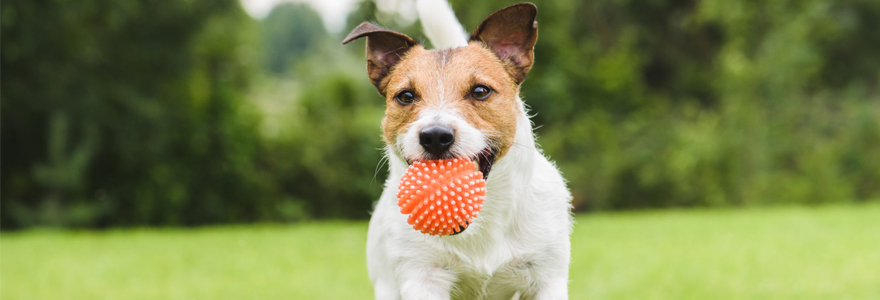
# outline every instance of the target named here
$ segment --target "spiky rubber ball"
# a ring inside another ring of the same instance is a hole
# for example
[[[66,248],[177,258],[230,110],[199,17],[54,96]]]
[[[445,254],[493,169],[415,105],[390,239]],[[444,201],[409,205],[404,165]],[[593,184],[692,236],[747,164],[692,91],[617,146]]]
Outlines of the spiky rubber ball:
[[[401,213],[408,215],[407,222],[416,230],[426,234],[440,236],[458,233],[469,225],[483,207],[486,191],[482,172],[476,170],[476,165],[472,160],[459,158],[452,159],[416,161],[409,167],[400,182],[398,196],[398,205],[401,209]]]

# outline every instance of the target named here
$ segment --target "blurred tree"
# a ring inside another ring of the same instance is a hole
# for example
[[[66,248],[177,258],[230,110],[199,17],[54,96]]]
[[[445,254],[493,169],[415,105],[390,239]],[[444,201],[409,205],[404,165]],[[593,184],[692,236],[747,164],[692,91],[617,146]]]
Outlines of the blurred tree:
[[[279,135],[267,139],[269,154],[267,163],[292,204],[301,203],[303,209],[308,215],[321,218],[368,218],[373,203],[380,194],[386,172],[382,164],[383,144],[380,137],[380,123],[384,110],[384,103],[369,82],[359,80],[362,74],[345,70],[350,68],[331,68],[325,71],[316,71],[311,68],[304,68],[301,74],[308,71],[311,77],[302,76],[304,89],[296,99],[296,108],[287,113],[287,118]],[[323,62],[322,68],[329,68]]]
[[[289,69],[292,62],[301,57],[310,50],[314,50],[317,43],[325,39],[327,35],[320,17],[312,8],[305,4],[284,3],[276,6],[262,23],[264,31],[263,35],[265,56],[265,68],[273,73],[279,74]]]
[[[381,191],[384,170],[376,166],[382,158],[379,124],[384,108],[384,102],[369,82],[360,80],[364,69],[363,44],[355,49],[340,46],[337,39],[331,39],[312,10],[304,5],[284,4],[276,7],[263,23],[263,37],[269,62],[276,59],[285,62],[268,65],[258,81],[251,98],[264,112],[262,142],[266,149],[261,158],[263,169],[274,175],[272,179],[283,193],[276,206],[279,219],[289,221],[313,217],[322,218],[367,218],[373,203]],[[315,18],[316,27],[300,26],[301,20],[290,20],[298,14],[305,14]],[[296,36],[308,36],[308,42]]]
[[[874,149],[879,149],[878,75],[880,71],[878,35],[870,33],[880,18],[880,3],[873,1],[784,1],[762,2],[734,1],[538,1],[540,34],[536,50],[536,63],[523,87],[524,99],[532,106],[545,152],[558,161],[572,188],[578,209],[594,209],[793,202],[809,203],[880,198],[880,167]],[[475,27],[487,14],[510,3],[503,1],[453,2],[465,26]]]
[[[43,224],[90,226],[147,224],[160,225],[185,225],[263,219],[271,216],[272,184],[255,164],[260,148],[256,126],[258,119],[245,105],[242,90],[247,86],[250,62],[243,36],[253,31],[252,21],[242,12],[236,0],[211,0],[156,3],[136,0],[88,1],[2,1],[2,7],[2,137],[3,141],[2,224],[4,229]]]

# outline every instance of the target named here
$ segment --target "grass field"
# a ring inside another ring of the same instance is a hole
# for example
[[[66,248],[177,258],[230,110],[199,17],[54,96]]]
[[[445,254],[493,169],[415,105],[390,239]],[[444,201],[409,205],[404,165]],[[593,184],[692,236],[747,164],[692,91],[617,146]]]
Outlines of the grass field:
[[[691,210],[593,214],[578,216],[573,240],[570,292],[570,299],[880,299],[880,205],[868,205],[813,208],[776,208],[756,210]],[[34,230],[23,232],[5,232],[0,235],[0,299],[372,299],[372,292],[365,268],[364,250],[366,222],[317,222],[304,224],[215,227],[192,229],[132,229],[95,232]]]

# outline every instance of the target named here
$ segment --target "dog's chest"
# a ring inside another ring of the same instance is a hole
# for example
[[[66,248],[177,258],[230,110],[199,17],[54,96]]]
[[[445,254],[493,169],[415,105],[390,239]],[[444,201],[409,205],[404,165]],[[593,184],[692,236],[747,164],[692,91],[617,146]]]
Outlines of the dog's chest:
[[[452,299],[511,299],[516,292],[524,292],[523,289],[529,286],[531,279],[528,264],[520,261],[512,261],[491,273],[480,272],[480,270],[472,269],[458,273],[458,280],[454,285],[452,289]]]
[[[533,282],[532,272],[533,268],[532,254],[515,251],[496,249],[483,255],[471,255],[467,260],[462,260],[457,264],[450,266],[457,278],[452,290],[452,299],[511,299],[516,292],[521,292]]]

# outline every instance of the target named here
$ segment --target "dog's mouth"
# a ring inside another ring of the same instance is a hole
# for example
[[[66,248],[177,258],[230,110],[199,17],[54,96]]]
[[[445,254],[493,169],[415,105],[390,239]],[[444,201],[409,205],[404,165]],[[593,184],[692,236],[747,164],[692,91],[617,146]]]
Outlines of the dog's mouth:
[[[495,161],[496,155],[495,151],[490,147],[484,149],[475,157],[473,159],[476,163],[479,170],[483,175],[484,180],[488,179],[489,174],[493,165]]]
[[[490,147],[485,148],[476,155],[470,159],[474,161],[477,167],[476,171],[480,171],[483,175],[483,179],[487,180],[492,167],[495,161],[496,157],[496,151]],[[429,158],[429,160],[440,159],[451,159],[456,157],[444,155],[443,157],[435,158]],[[408,165],[412,165],[413,160],[409,159],[405,159]]]

